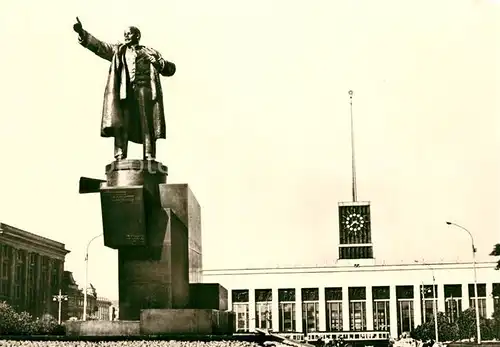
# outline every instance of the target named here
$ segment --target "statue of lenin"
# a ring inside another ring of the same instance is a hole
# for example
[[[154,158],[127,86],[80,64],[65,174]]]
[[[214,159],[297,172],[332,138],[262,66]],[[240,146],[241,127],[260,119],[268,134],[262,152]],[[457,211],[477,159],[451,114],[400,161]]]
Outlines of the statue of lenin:
[[[110,44],[99,40],[84,29],[79,19],[75,22],[73,30],[79,34],[79,41],[81,45],[93,52],[98,56],[111,62],[105,90],[102,113],[101,132],[101,137],[114,137],[114,156],[116,160],[121,160],[127,157],[128,140],[143,145],[143,155],[145,160],[153,160],[156,156],[156,139],[165,138],[165,119],[162,92],[159,75],[168,76],[174,75],[176,68],[175,64],[167,61],[154,49],[139,45],[141,34],[138,28],[131,26],[124,31],[124,44]]]

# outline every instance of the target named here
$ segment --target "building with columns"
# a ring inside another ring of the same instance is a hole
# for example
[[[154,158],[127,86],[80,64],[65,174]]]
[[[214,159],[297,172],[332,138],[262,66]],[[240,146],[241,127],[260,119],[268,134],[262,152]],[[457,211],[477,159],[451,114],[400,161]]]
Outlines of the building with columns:
[[[52,296],[57,294],[61,288],[65,257],[69,252],[62,243],[30,233],[0,222],[0,301],[5,301],[18,311],[25,311],[38,318],[47,312],[57,318],[58,312],[58,303],[53,301]]]
[[[332,267],[312,267],[211,270],[204,270],[204,283],[219,283],[228,289],[229,305],[236,314],[238,332],[252,331],[256,328],[267,328],[288,336],[310,334],[316,337],[348,332],[383,338],[397,337],[433,317],[433,301],[435,296],[438,311],[445,312],[454,321],[463,310],[475,305],[473,263],[449,263],[380,265],[361,259],[341,262]],[[494,262],[481,262],[476,264],[480,315],[490,318],[494,310],[499,308],[500,277]]]

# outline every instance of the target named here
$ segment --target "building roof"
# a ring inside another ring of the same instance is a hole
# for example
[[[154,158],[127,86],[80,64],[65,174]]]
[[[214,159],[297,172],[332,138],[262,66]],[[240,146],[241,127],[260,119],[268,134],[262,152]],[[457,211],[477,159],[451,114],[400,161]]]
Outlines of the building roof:
[[[364,264],[357,260],[351,260],[353,261],[340,263],[332,266],[312,266],[280,267],[229,269],[203,269],[203,275],[233,275],[238,274],[242,275],[263,274],[271,275],[276,274],[319,273],[362,272],[391,271],[431,270],[449,270],[472,269],[474,263],[470,262],[456,262],[412,263],[390,264]],[[477,269],[495,269],[496,262],[492,261],[486,262],[476,262]]]
[[[44,237],[40,236],[4,223],[0,223],[0,238],[2,235],[4,239],[11,240],[19,244],[28,246],[32,246],[38,250],[43,250],[52,255],[64,259],[65,255],[71,251],[65,249],[65,245],[63,243]]]

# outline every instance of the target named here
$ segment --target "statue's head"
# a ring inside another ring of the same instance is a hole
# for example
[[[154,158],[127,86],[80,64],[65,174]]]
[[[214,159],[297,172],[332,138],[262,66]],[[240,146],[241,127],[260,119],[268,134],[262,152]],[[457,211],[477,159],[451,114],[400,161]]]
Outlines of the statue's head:
[[[124,38],[125,44],[138,44],[141,37],[141,33],[139,29],[137,27],[131,26],[127,28],[126,28],[124,32]]]

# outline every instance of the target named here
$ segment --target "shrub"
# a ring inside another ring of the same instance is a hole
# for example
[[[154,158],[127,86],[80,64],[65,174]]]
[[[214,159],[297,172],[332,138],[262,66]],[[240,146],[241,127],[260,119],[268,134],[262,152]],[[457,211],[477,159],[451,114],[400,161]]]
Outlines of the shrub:
[[[57,334],[61,330],[61,326],[60,326],[55,318],[48,314],[45,314],[39,319],[33,322],[34,330],[36,334],[43,335],[52,335]]]
[[[17,314],[10,305],[9,305],[5,302],[0,302],[0,335],[4,335],[8,334],[14,330],[15,330],[16,325],[17,321]]]
[[[459,339],[469,339],[476,336],[476,319],[475,312],[474,308],[469,308],[461,313],[457,320],[457,324],[459,332]]]
[[[34,320],[30,314],[26,312],[17,313],[10,305],[5,302],[0,302],[0,335],[55,335],[64,334],[64,327],[58,324],[58,322],[50,315],[46,314],[39,319]]]

